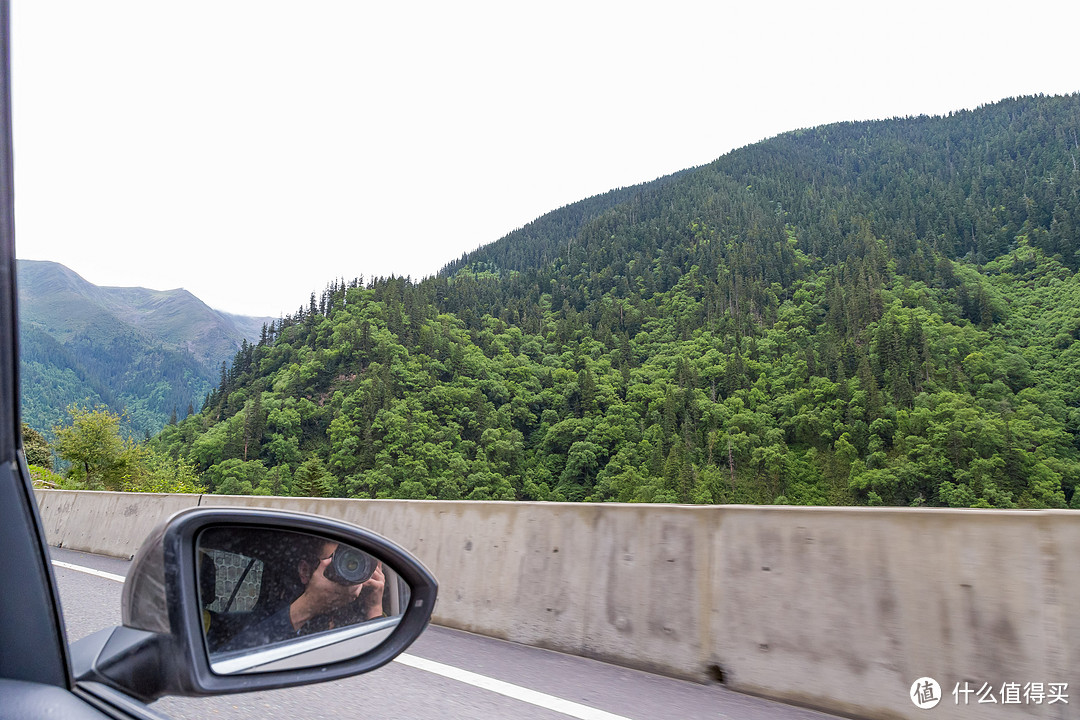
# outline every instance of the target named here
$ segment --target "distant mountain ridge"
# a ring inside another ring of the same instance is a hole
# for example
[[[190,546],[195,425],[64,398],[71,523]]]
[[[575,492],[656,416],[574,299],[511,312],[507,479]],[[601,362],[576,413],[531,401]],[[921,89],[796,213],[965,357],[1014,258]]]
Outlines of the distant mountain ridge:
[[[189,405],[197,409],[220,376],[220,366],[231,359],[245,339],[258,340],[262,327],[272,319],[238,316],[214,310],[185,289],[161,291],[135,287],[103,287],[92,284],[62,264],[45,261],[19,260],[17,264],[22,355],[23,418],[32,426],[45,431],[62,420],[70,403],[103,404],[129,413],[133,428],[156,432],[176,410],[182,417]]]
[[[482,246],[445,265],[438,274],[446,278],[467,267],[501,272],[526,271],[543,267],[555,260],[566,247],[567,242],[578,236],[588,224],[604,214],[622,205],[640,200],[643,194],[653,192],[694,171],[690,168],[634,186],[619,188],[578,201],[549,212],[513,231],[496,241]]]

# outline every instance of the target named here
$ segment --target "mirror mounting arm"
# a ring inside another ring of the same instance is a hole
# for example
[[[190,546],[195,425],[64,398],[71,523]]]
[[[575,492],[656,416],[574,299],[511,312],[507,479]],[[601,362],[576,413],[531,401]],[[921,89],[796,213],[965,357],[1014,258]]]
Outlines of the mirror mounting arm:
[[[176,658],[172,636],[119,626],[99,631],[71,645],[71,662],[74,678],[77,683],[96,682],[120,690],[147,704],[180,688],[174,686],[179,678],[176,668],[169,668],[170,658]]]

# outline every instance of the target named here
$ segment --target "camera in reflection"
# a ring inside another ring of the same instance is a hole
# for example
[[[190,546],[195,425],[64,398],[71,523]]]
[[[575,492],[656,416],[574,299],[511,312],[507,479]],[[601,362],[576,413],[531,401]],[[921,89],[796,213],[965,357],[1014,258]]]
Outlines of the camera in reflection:
[[[331,562],[324,570],[324,575],[327,579],[340,585],[349,586],[364,583],[371,577],[377,566],[377,560],[366,553],[346,547],[339,546],[332,556]]]

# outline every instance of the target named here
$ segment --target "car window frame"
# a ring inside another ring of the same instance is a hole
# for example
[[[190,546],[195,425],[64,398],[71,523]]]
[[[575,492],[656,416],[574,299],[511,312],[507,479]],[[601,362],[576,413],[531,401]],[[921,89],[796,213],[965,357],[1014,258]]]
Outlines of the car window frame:
[[[11,99],[10,26],[11,9],[9,0],[0,0],[0,178],[0,545],[6,549],[0,556],[0,570],[7,580],[0,594],[0,678],[25,681],[73,690],[74,685],[69,662],[68,649],[57,587],[22,445],[19,393],[19,370],[14,208],[14,185]]]

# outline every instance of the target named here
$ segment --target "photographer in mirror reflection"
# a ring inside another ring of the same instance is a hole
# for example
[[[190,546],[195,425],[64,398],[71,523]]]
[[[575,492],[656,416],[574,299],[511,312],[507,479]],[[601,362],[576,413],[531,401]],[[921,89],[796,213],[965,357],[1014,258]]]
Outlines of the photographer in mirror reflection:
[[[293,551],[282,561],[290,565],[284,569],[285,578],[292,576],[297,582],[287,584],[293,589],[284,591],[280,606],[271,608],[268,614],[244,628],[220,647],[221,651],[237,650],[266,645],[301,636],[354,624],[382,617],[385,580],[381,562],[363,552],[315,537],[296,535]]]

